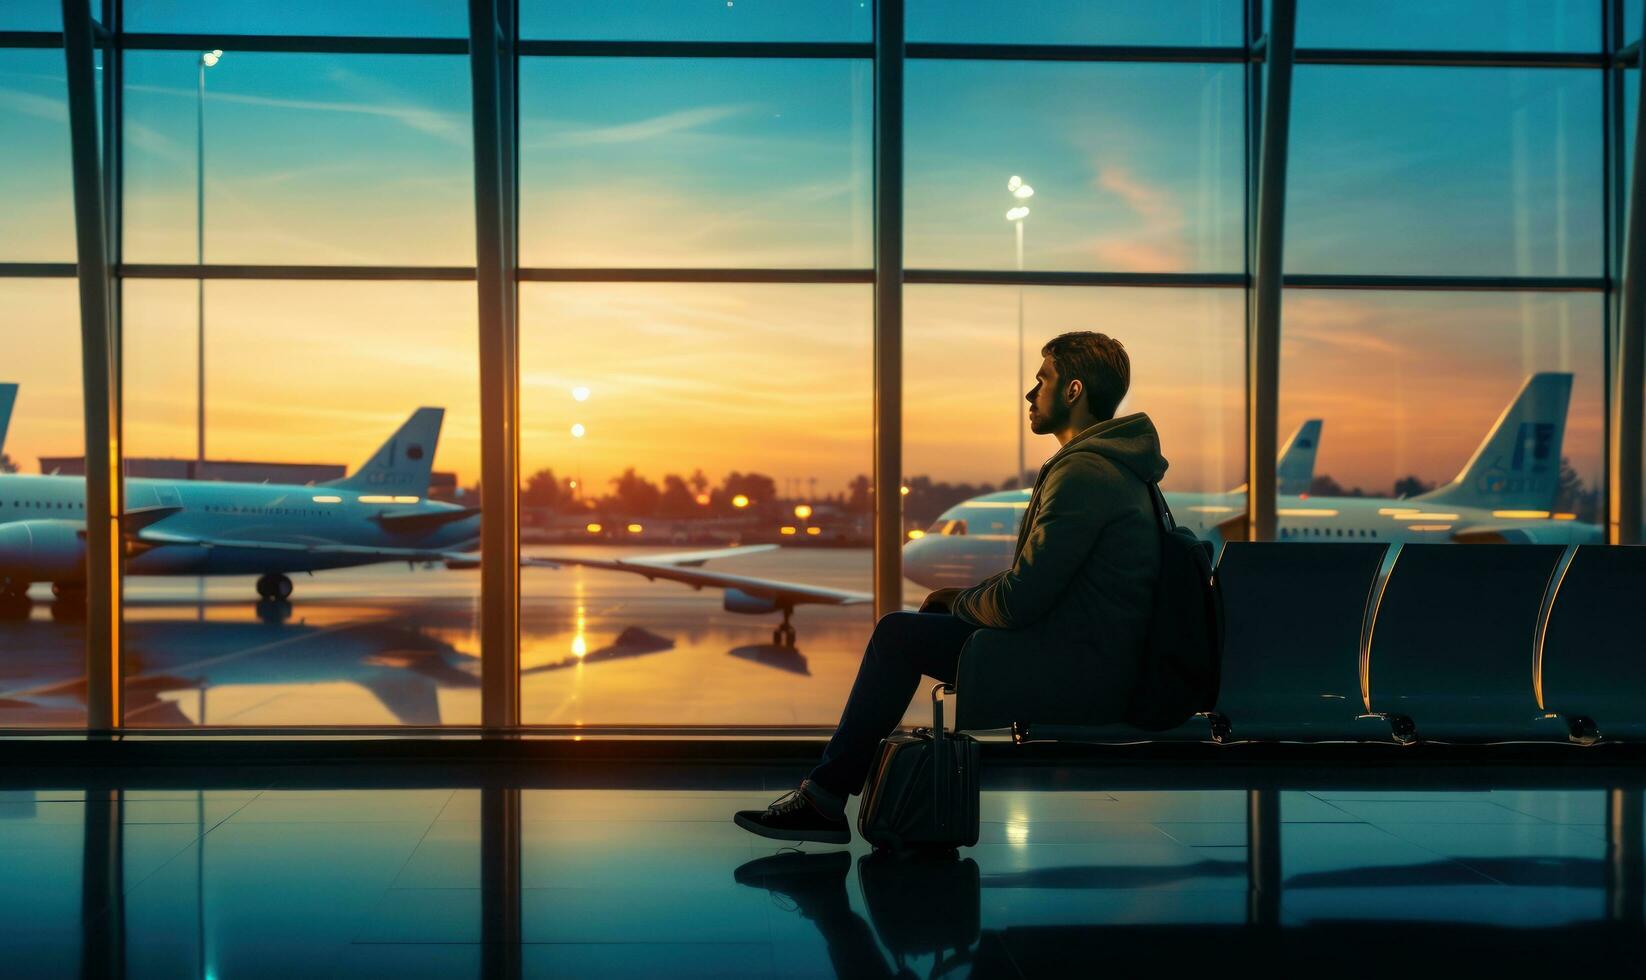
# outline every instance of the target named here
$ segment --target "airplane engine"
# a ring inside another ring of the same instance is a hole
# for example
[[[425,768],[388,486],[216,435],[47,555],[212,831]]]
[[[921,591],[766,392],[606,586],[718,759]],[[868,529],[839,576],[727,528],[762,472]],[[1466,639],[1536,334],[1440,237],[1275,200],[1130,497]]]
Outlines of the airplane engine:
[[[723,608],[730,613],[755,615],[772,613],[778,611],[777,605],[771,600],[754,596],[734,588],[725,588],[723,592]]]
[[[32,520],[0,524],[0,575],[17,581],[59,581],[78,580],[84,577],[85,543],[80,522],[52,520]]]

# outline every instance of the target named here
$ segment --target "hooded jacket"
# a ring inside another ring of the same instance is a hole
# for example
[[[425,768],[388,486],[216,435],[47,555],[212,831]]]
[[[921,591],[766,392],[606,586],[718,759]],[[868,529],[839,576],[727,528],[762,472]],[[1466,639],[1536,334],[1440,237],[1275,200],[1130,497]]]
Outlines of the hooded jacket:
[[[1144,646],[1161,556],[1160,530],[1147,484],[1159,482],[1169,465],[1160,452],[1158,434],[1147,414],[1137,413],[1093,424],[1074,437],[1041,467],[1020,529],[1011,567],[960,593],[949,605],[953,614],[980,627],[1023,632],[1021,650],[1041,662],[1048,684],[1054,676],[1064,683],[1090,681],[1123,698],[1129,693]]]

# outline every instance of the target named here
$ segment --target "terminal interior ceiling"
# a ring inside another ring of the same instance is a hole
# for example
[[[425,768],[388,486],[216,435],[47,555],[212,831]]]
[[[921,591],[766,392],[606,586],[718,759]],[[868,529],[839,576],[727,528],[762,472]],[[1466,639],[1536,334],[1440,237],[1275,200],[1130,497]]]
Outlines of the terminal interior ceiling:
[[[262,5],[128,0],[13,0],[0,14],[0,300],[9,352],[0,382],[0,728],[23,731],[370,729],[815,731],[833,723],[875,616],[1006,566],[1031,481],[1056,444],[1028,431],[1024,406],[1045,339],[1068,329],[1099,329],[1124,341],[1135,372],[1122,412],[1147,412],[1161,431],[1173,512],[1208,541],[1387,544],[1516,544],[1571,547],[1640,540],[1641,264],[1632,230],[1642,8],[1638,0],[1354,4],[1204,0],[1167,7],[1069,0],[1012,6],[939,0],[576,4],[560,0]]]

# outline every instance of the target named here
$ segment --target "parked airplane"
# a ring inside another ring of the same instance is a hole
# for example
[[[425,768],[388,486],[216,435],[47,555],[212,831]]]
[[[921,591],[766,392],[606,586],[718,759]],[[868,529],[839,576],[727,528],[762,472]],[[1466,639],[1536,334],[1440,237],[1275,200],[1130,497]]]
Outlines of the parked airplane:
[[[1576,521],[1572,514],[1553,514],[1572,375],[1549,372],[1531,376],[1454,480],[1431,492],[1405,499],[1312,496],[1302,493],[1282,493],[1277,502],[1279,540],[1340,540],[1577,543],[1600,541],[1600,527]],[[1030,490],[1023,489],[978,496],[944,512],[925,534],[903,548],[904,575],[927,588],[967,586],[1009,566]],[[1213,543],[1245,538],[1245,488],[1225,493],[1166,493],[1178,523]],[[1318,425],[1310,442],[1318,442]]]
[[[421,408],[349,478],[314,486],[126,478],[126,510],[121,521],[128,575],[257,575],[257,593],[266,600],[286,600],[293,590],[290,574],[396,561],[445,563],[450,568],[478,567],[479,509],[424,499],[443,418],[443,408]],[[85,561],[84,477],[0,474],[0,604],[22,602],[31,583],[50,581],[56,594],[74,596],[83,588]],[[767,544],[609,560],[572,556],[522,557],[522,565],[551,568],[574,564],[724,590],[724,609],[745,615],[783,613],[772,642],[792,648],[796,635],[790,620],[795,607],[804,604],[848,605],[873,601],[869,594],[703,570],[706,561],[776,549]]]
[[[478,537],[478,509],[425,499],[444,409],[422,407],[352,476],[319,486],[126,478],[126,510],[121,519],[128,573],[136,575],[258,575],[257,594],[268,599],[285,599],[293,591],[289,574],[404,559],[406,550],[446,553],[471,546]],[[51,581],[58,594],[80,588],[85,574],[85,484],[83,476],[0,475],[0,598],[18,598],[32,582]]]

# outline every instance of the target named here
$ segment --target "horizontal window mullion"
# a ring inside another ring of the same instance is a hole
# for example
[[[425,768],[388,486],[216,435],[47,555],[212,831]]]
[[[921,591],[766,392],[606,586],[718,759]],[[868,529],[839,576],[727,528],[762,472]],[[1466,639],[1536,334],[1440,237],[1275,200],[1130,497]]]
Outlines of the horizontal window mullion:
[[[1252,58],[1248,49],[1240,46],[1165,46],[1022,44],[983,44],[915,42],[906,45],[906,57],[912,59],[1120,62],[1213,63],[1240,63]]]
[[[520,56],[649,57],[713,58],[775,58],[872,59],[874,48],[871,42],[727,42],[705,41],[577,41],[521,40],[517,46]]]
[[[1295,64],[1323,64],[1377,66],[1565,68],[1605,68],[1609,59],[1604,53],[1515,52],[1359,49],[1337,48],[1298,48],[1293,55]]]
[[[241,35],[218,33],[184,34],[127,32],[120,36],[121,47],[130,50],[210,50],[215,48],[238,52],[394,54],[468,54],[467,37],[441,38],[410,38],[363,36],[295,35]]]
[[[77,263],[58,263],[0,262],[0,278],[74,278],[77,274]]]
[[[875,278],[873,269],[757,269],[735,268],[564,268],[522,267],[517,272],[518,282],[621,282],[752,283],[872,283]]]
[[[1127,286],[1160,287],[1238,288],[1248,285],[1248,277],[1242,273],[1181,273],[1047,271],[905,269],[903,277],[906,284],[984,285],[1065,286]]]
[[[1523,292],[1601,292],[1607,289],[1607,279],[1600,277],[1453,276],[1433,275],[1365,275],[1291,274],[1283,277],[1284,288],[1301,289]]]
[[[125,278],[174,279],[270,279],[293,280],[396,280],[471,281],[476,278],[475,267],[281,265],[217,264],[200,265],[182,264],[133,263],[120,265],[118,274]]]
[[[40,31],[0,31],[0,48],[63,48],[63,36],[62,32]]]

